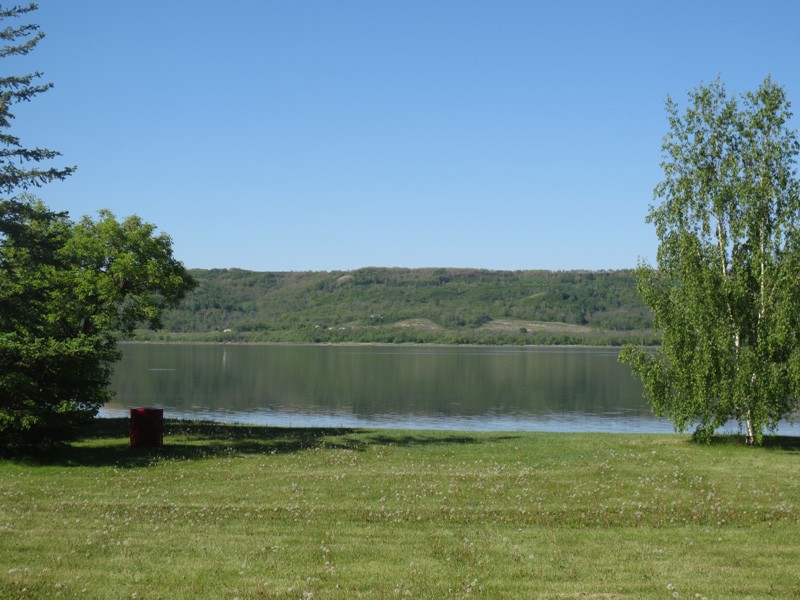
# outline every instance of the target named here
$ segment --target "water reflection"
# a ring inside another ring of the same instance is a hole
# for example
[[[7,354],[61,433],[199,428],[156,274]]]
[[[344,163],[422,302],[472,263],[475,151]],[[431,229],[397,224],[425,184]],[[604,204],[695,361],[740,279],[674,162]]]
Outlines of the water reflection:
[[[642,398],[642,385],[631,377],[627,368],[618,363],[615,349],[546,348],[542,349],[379,346],[295,346],[126,344],[112,383],[117,398],[102,411],[107,416],[119,414],[132,406],[162,406],[167,416],[197,418],[268,425],[411,428],[469,430],[672,432],[671,423],[653,418]]]

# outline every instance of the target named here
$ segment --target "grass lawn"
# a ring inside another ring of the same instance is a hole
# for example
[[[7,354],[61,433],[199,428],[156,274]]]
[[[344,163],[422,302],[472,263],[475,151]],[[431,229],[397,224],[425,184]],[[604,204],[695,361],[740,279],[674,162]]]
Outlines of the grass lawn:
[[[693,444],[687,436],[671,435],[422,432],[418,431],[285,429],[167,421],[164,448],[149,452],[128,450],[126,420],[97,420],[89,436],[58,454],[34,460],[0,460],[0,598],[401,598],[447,598],[658,599],[681,598],[735,599],[800,598],[800,439],[774,437],[765,448],[751,449],[728,437],[709,446]]]

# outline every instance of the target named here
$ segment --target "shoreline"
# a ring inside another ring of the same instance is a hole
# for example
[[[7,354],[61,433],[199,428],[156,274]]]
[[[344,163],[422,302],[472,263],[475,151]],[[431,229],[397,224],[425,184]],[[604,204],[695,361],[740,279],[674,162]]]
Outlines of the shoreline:
[[[208,345],[231,346],[276,346],[299,347],[391,347],[395,348],[402,347],[461,348],[498,348],[521,349],[622,349],[624,345],[596,344],[479,344],[461,344],[402,342],[398,343],[384,342],[292,342],[230,341],[146,340],[119,340],[118,345]],[[636,345],[645,348],[658,348],[654,345]]]

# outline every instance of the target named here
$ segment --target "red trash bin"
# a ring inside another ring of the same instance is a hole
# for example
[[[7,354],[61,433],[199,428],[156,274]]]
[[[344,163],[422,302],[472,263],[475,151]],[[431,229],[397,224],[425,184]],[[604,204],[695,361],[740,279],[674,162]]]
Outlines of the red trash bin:
[[[155,408],[132,408],[130,412],[131,423],[130,430],[130,449],[141,449],[154,448],[163,446],[163,409]]]

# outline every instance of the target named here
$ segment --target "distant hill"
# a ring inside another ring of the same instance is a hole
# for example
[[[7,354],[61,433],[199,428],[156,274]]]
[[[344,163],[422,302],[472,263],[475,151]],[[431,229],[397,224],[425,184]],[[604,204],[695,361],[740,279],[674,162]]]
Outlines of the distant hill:
[[[308,343],[361,342],[479,344],[587,344],[656,343],[650,313],[637,296],[634,271],[504,271],[442,268],[432,269],[369,268],[343,272],[258,272],[236,269],[191,270],[199,285],[178,308],[165,315],[163,332],[138,332],[137,339],[150,340],[302,342]]]

